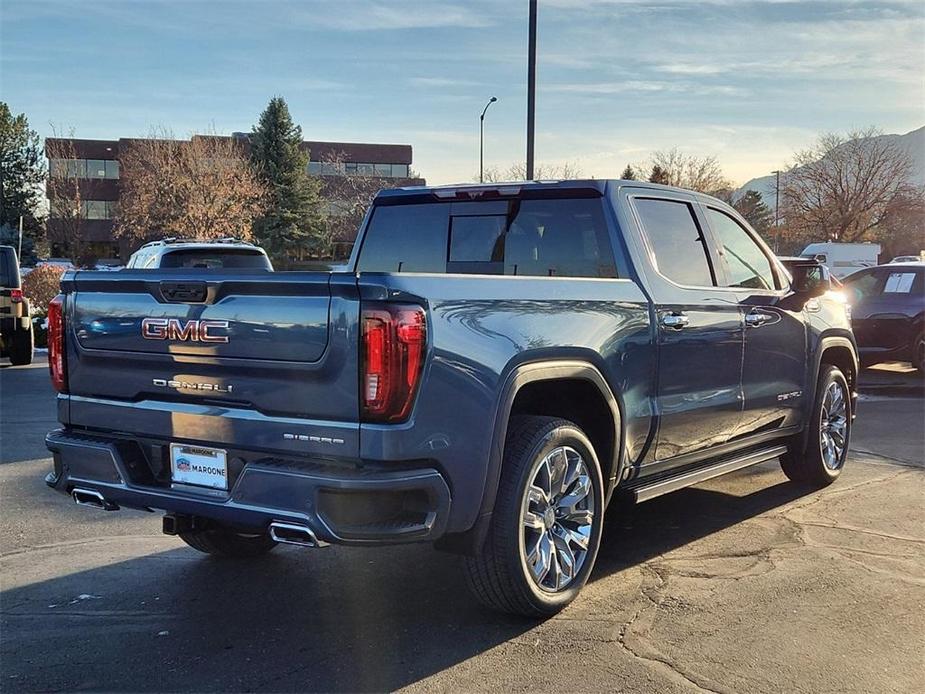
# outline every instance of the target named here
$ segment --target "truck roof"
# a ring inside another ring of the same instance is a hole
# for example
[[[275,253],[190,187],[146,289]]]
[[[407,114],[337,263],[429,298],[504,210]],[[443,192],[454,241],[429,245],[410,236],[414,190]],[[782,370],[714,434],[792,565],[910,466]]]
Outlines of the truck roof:
[[[417,186],[383,189],[376,195],[375,202],[389,202],[407,198],[452,199],[467,199],[485,196],[490,197],[511,197],[524,194],[528,196],[555,191],[570,193],[578,193],[582,191],[602,196],[609,185],[623,185],[656,190],[681,192],[701,197],[710,197],[698,192],[642,181],[619,179],[569,179],[567,180],[544,180],[454,184],[434,186]]]

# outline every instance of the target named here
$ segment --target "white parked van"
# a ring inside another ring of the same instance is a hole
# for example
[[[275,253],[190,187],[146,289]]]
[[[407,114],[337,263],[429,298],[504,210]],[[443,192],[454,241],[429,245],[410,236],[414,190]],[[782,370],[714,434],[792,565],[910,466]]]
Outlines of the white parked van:
[[[847,276],[860,269],[876,266],[881,249],[879,244],[869,243],[853,243],[823,242],[809,244],[800,254],[805,257],[817,257],[822,264],[829,268],[830,273],[840,279]]]

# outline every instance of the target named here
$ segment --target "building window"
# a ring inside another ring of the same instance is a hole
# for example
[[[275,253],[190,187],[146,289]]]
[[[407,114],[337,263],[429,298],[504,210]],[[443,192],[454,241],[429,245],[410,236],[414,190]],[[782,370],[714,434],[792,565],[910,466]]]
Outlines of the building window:
[[[409,174],[409,164],[401,164],[356,162],[332,162],[310,161],[307,168],[309,175],[339,176],[344,175],[350,176],[354,175],[384,178],[407,178]]]
[[[118,179],[120,174],[119,162],[115,160],[83,159],[49,159],[49,165],[51,176],[62,176],[91,179]]]
[[[87,178],[106,178],[105,162],[102,160],[94,159],[86,160],[86,174]]]
[[[85,200],[81,201],[82,215],[85,219],[92,220],[107,220],[113,218],[114,204],[112,201],[105,201]]]

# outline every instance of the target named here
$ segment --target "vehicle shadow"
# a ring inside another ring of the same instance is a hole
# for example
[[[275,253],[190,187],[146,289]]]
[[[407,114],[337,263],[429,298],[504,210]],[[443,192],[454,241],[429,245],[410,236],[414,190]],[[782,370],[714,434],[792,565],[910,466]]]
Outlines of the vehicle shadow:
[[[184,548],[162,550],[167,539],[148,537],[58,548],[4,558],[4,574],[24,566],[56,577],[0,592],[0,647],[6,690],[69,689],[153,691],[364,691],[396,689],[453,666],[531,630],[538,622],[493,613],[479,606],[467,592],[458,558],[421,546],[368,549],[301,550],[287,547],[250,564],[217,560]],[[617,508],[606,523],[603,547],[592,580],[601,581],[622,570],[798,498],[805,490],[765,474],[748,481],[739,495],[695,487],[632,509]],[[95,568],[71,573],[76,554]]]

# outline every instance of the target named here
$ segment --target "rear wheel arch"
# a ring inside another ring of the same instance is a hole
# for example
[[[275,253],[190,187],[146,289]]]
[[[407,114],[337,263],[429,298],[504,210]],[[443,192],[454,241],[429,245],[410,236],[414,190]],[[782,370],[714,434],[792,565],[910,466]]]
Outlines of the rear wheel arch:
[[[625,434],[622,402],[610,387],[599,369],[590,362],[579,359],[563,359],[526,362],[515,365],[505,375],[496,402],[486,475],[479,511],[475,523],[468,531],[445,535],[438,540],[436,546],[443,550],[470,555],[477,554],[483,545],[489,528],[500,484],[505,443],[511,417],[520,414],[537,414],[558,417],[571,421],[583,429],[584,422],[576,421],[576,414],[563,411],[541,413],[515,410],[519,394],[525,394],[519,404],[530,403],[537,397],[539,390],[523,390],[533,384],[542,384],[546,387],[567,382],[582,382],[581,388],[591,387],[596,396],[608,412],[613,430],[609,454],[598,449],[599,441],[592,432],[584,431],[594,446],[604,480],[605,501],[609,499],[616,484],[621,478],[625,463],[622,444]]]
[[[574,360],[529,362],[515,367],[508,376],[502,389],[496,413],[482,511],[490,511],[494,504],[500,473],[508,424],[512,416],[529,414],[562,418],[571,421],[584,431],[594,446],[602,468],[607,494],[612,488],[611,480],[619,480],[622,473],[624,428],[621,403],[598,368],[589,362]]]

